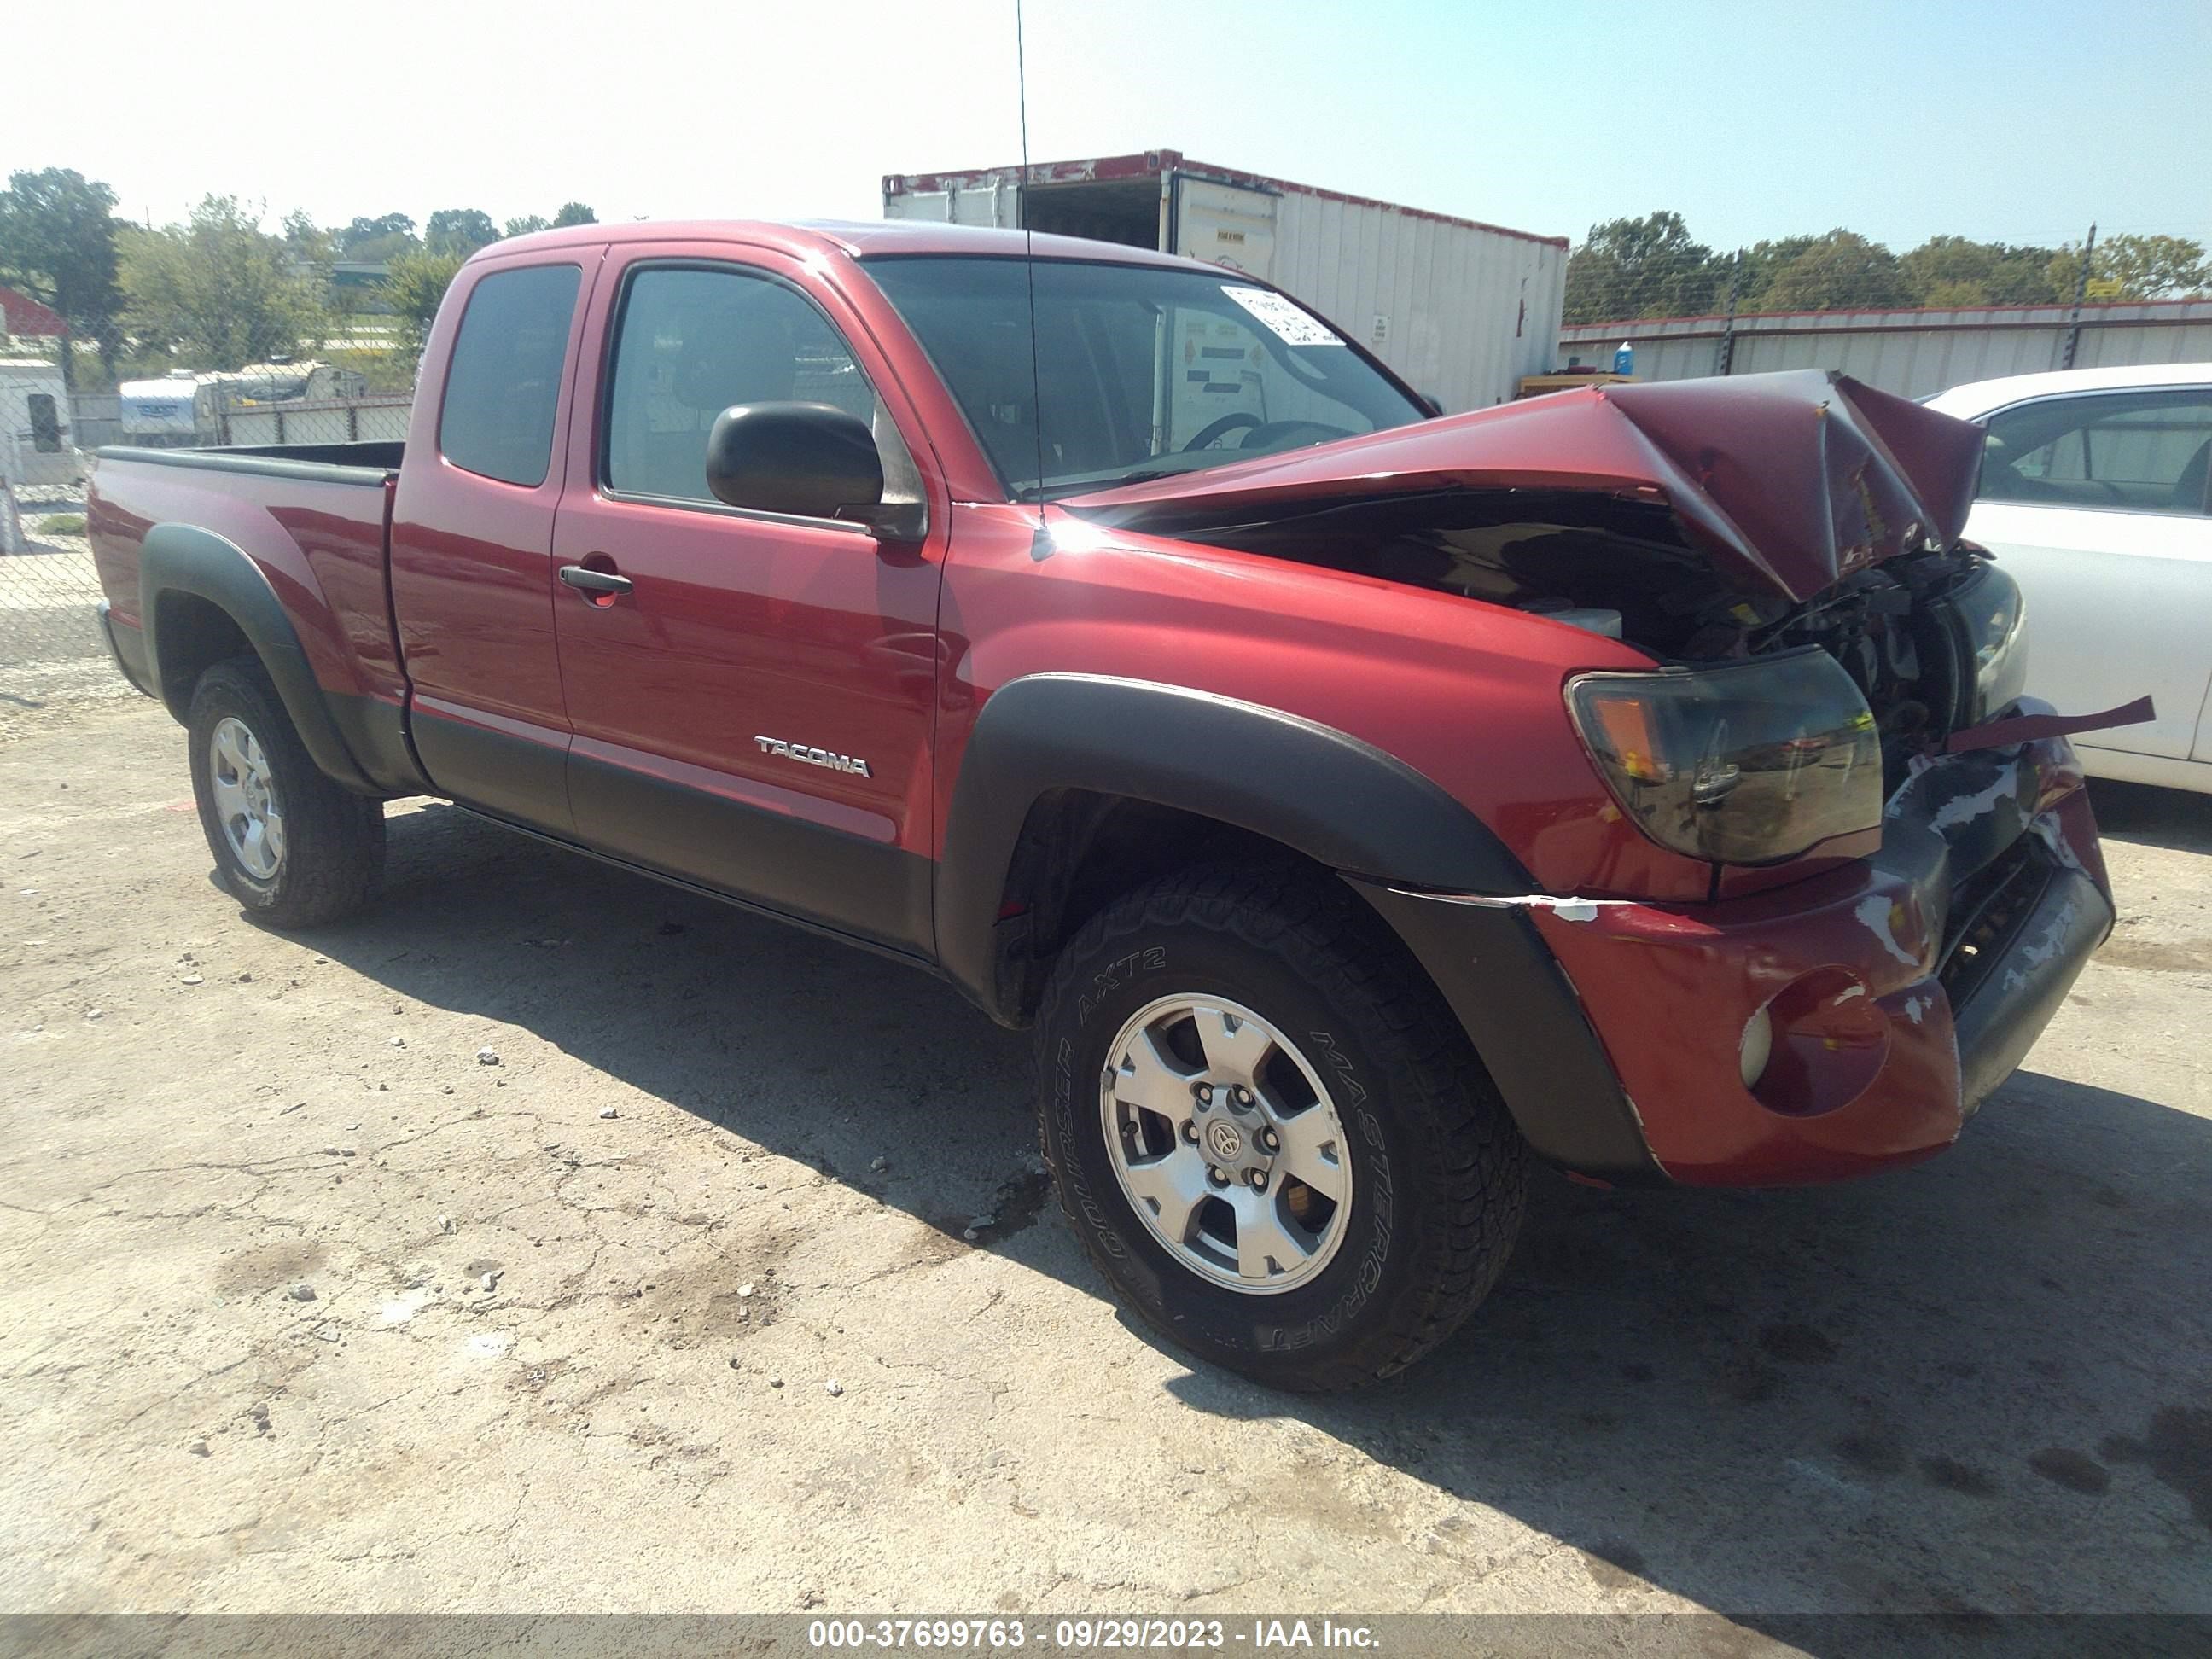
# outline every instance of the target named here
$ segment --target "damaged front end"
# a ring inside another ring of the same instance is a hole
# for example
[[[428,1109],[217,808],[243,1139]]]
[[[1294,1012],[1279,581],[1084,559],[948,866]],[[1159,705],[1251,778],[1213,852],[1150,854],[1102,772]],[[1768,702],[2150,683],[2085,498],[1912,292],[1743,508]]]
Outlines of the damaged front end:
[[[1675,1181],[1703,1184],[1785,1183],[1849,1177],[1926,1157],[1951,1144],[1969,1116],[2021,1062],[2113,924],[2113,909],[2081,772],[2063,737],[1958,755],[1921,766],[1887,804],[1881,846],[1869,857],[1784,887],[1699,906],[1607,904],[1581,922],[1544,909],[1528,919],[1577,991],[1657,1166]]]
[[[1717,380],[1590,388],[1063,501],[1067,510],[1099,521],[1441,591],[1602,633],[1637,647],[1668,669],[1691,673],[1818,649],[1847,672],[1874,720],[1884,795],[1902,782],[1913,757],[1938,751],[1951,733],[1991,717],[2021,691],[2020,598],[2009,579],[1958,538],[1972,501],[1980,451],[1979,429],[1838,376],[1806,371]],[[1817,702],[1817,676],[1796,677]]]
[[[2024,604],[2013,580],[1960,535],[1973,497],[1983,441],[1979,428],[1835,374],[1802,371],[1730,379],[1590,388],[1065,500],[1066,511],[1097,521],[1442,592],[1620,639],[1650,657],[1652,672],[1585,675],[1565,690],[1579,733],[1618,804],[1654,842],[1712,866],[1715,897],[1759,884],[1740,872],[1806,859],[1861,857],[1878,846],[1881,806],[1920,765],[2008,713],[2025,690]]]
[[[1583,673],[1563,688],[1577,730],[1616,807],[1651,840],[1710,867],[1703,903],[1370,890],[1491,1058],[1515,1039],[1492,1018],[1497,978],[1468,964],[1518,960],[1565,988],[1555,1008],[1523,989],[1510,1028],[1543,1030],[1550,1057],[1593,1044],[1575,1089],[1586,1103],[1608,1079],[1613,1106],[1581,1105],[1571,1133],[1539,1068],[1504,1055],[1491,1068],[1534,1145],[1566,1166],[1619,1180],[1650,1165],[1680,1181],[1731,1184],[1837,1179],[1939,1151],[2024,1055],[2112,925],[2113,913],[2083,780],[2059,720],[2026,696],[2022,601],[2011,579],[1961,537],[1981,453],[1978,429],[1838,377],[1813,373],[1591,389],[1065,502],[1069,510],[1112,523],[1438,590],[1623,639],[1653,659],[1650,671]]]

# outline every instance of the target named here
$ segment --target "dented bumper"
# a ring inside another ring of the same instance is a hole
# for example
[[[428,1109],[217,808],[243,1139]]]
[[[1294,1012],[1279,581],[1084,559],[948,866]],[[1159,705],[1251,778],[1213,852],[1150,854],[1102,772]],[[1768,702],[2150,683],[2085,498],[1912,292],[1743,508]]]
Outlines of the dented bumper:
[[[1944,757],[1925,766],[1888,801],[1879,853],[1816,877],[1739,899],[1693,906],[1455,896],[1362,889],[1423,962],[1463,1022],[1523,1133],[1539,1153],[1572,1170],[1615,1181],[1657,1175],[1694,1185],[1787,1184],[1842,1179],[1914,1161],[1942,1150],[2026,1054],[2112,924],[2113,908],[2082,775],[2069,743],[2059,738]]]
[[[2089,802],[2070,745],[2057,738],[1938,759],[1903,785],[1887,805],[1881,851],[1864,862],[1747,899],[1700,907],[1603,905],[1586,921],[1539,909],[1531,919],[1577,991],[1661,1168],[1674,1180],[1701,1184],[1759,1184],[1839,1179],[1925,1157],[1952,1143],[1968,1116],[2021,1060],[2112,925],[2113,913]]]

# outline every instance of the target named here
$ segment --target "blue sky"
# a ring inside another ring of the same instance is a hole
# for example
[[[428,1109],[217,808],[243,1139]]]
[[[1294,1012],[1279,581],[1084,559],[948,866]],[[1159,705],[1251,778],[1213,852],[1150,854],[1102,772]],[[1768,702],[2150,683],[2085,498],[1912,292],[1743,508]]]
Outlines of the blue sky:
[[[1902,249],[1935,232],[2051,243],[2100,228],[2212,237],[2212,4],[2100,0],[1799,5],[1525,3],[1390,0],[1322,5],[1195,0],[1027,0],[1031,154],[1040,160],[1170,147],[1209,161],[1577,239],[1593,221],[1671,206],[1717,247],[1844,224]],[[70,165],[112,182],[132,216],[173,217],[210,189],[339,223],[355,215],[480,205],[501,219],[582,198],[611,216],[877,216],[880,174],[1012,161],[1018,156],[1012,0],[759,5],[636,0],[623,7],[384,0],[374,8],[122,0],[98,10],[99,50],[64,74],[15,73],[0,112],[0,167]]]

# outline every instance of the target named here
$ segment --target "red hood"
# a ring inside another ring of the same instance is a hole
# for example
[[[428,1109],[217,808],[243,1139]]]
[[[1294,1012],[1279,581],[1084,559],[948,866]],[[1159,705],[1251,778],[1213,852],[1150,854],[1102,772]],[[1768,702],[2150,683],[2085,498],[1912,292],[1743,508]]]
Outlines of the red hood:
[[[1449,489],[1593,489],[1666,504],[1732,584],[1804,601],[1854,569],[1931,544],[1946,547],[1960,536],[1973,497],[1984,437],[1979,428],[1836,374],[1803,370],[1728,378],[1578,389],[1186,475],[1065,498],[1060,505],[1085,515],[1135,528],[1222,522],[1292,504]]]

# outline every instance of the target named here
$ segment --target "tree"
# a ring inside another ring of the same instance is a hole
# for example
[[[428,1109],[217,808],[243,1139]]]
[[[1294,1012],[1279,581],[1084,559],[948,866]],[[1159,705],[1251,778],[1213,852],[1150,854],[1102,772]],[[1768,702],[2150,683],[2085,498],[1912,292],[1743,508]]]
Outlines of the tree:
[[[51,307],[63,318],[75,334],[92,340],[110,365],[121,341],[116,321],[122,305],[118,283],[117,224],[112,215],[117,198],[110,188],[66,168],[11,173],[7,191],[0,192],[0,279]],[[65,384],[73,384],[73,352],[64,348],[60,359]]]
[[[202,368],[228,370],[301,354],[321,344],[329,323],[318,281],[301,269],[287,243],[260,230],[259,217],[234,198],[208,196],[194,209],[188,222],[156,231],[127,230],[120,243],[120,277],[127,320],[144,345],[173,353]]]
[[[303,210],[295,210],[282,220],[282,240],[301,258],[325,264],[331,257],[333,246],[331,235],[317,225],[311,216]]]
[[[2008,246],[1989,278],[1989,302],[1996,305],[2024,305],[2045,303],[2053,297],[2046,270],[2051,254],[2050,248],[2028,245]]]
[[[508,219],[504,225],[502,234],[505,238],[513,238],[544,230],[550,228],[548,221],[541,216],[533,215]]]
[[[374,217],[358,216],[331,236],[337,256],[349,262],[376,264],[386,262],[400,253],[419,246],[413,218],[404,214],[393,213]]]
[[[1724,287],[1726,263],[1715,261],[1711,248],[1692,240],[1680,215],[1662,210],[1638,219],[1618,219],[1593,226],[1583,243],[1571,254],[1566,274],[1565,321],[1577,323],[1650,316],[1686,315],[1711,309]]]
[[[2099,241],[2090,259],[2091,278],[2119,282],[2119,293],[2103,297],[2136,300],[2189,296],[2212,287],[2212,264],[2208,264],[2203,243],[2171,236],[2123,234]],[[2081,247],[2069,243],[2051,257],[2046,270],[2059,300],[2072,301],[2081,268]]]
[[[487,214],[479,210],[442,210],[432,214],[424,226],[423,249],[434,255],[466,257],[501,239],[499,229]]]
[[[424,250],[403,254],[391,262],[383,295],[401,323],[411,349],[418,355],[426,340],[432,322],[447,290],[466,256],[439,253]]]
[[[350,255],[356,246],[368,240],[398,236],[412,240],[415,235],[415,223],[410,216],[398,212],[374,217],[357,216],[334,235],[339,252]]]
[[[1932,237],[1899,258],[1899,268],[1917,306],[1944,308],[1997,305],[2045,303],[2057,297],[2046,269],[2052,256],[2051,249],[1974,240],[1960,236],[1943,234]]]
[[[1898,258],[1885,246],[1840,228],[1816,240],[1778,269],[1762,295],[1763,304],[1774,310],[1815,310],[1905,307],[1914,304],[1914,296],[1899,266]]]
[[[1759,241],[1741,253],[1736,284],[1737,311],[1748,313],[1771,308],[1766,297],[1778,272],[1814,245],[1818,239],[1809,235],[1797,235]]]
[[[571,201],[562,204],[557,210],[552,221],[552,228],[568,228],[598,223],[596,214],[589,206],[580,202]]]

